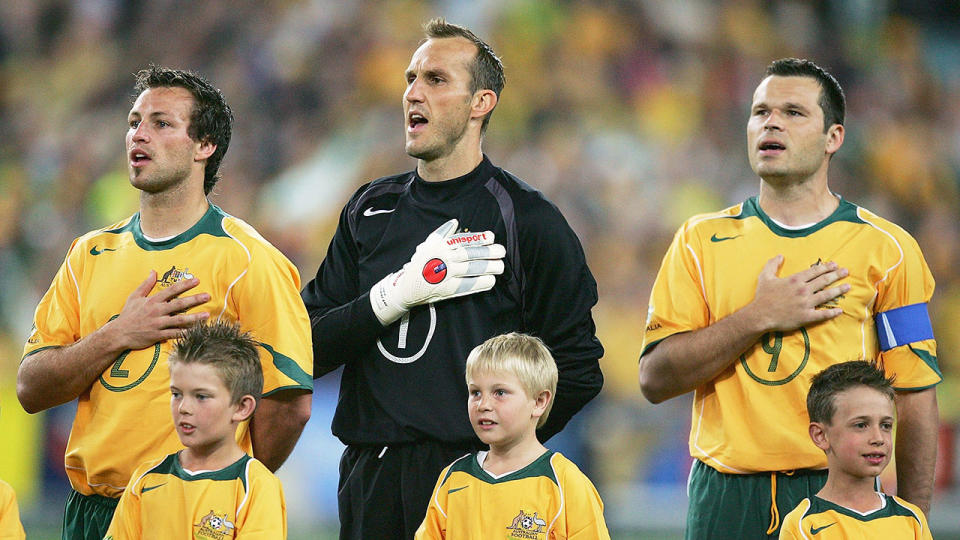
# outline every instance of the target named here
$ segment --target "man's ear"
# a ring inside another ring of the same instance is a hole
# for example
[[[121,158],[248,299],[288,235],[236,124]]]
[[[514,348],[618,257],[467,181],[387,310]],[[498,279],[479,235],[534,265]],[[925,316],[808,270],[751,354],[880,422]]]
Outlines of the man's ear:
[[[487,89],[481,89],[474,93],[471,104],[471,118],[482,118],[493,110],[498,101],[497,95],[493,90]]]
[[[825,452],[830,449],[830,444],[828,439],[827,439],[825,427],[823,424],[816,422],[811,422],[809,426],[809,435],[816,446]]]
[[[199,142],[194,159],[196,161],[203,161],[209,159],[216,150],[217,149],[217,145],[208,139]]]
[[[253,396],[248,394],[241,397],[237,405],[237,409],[232,416],[232,420],[239,423],[250,418],[254,412],[257,404]]]
[[[825,150],[828,155],[834,154],[843,144],[845,132],[843,124],[834,124],[827,130],[826,137],[826,148]]]

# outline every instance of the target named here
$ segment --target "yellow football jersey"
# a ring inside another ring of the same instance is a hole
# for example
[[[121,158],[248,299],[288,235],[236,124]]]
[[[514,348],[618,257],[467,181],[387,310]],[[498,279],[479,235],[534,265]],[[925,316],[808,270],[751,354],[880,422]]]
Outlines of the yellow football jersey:
[[[5,540],[23,540],[25,537],[25,532],[21,522],[15,491],[10,485],[2,480],[0,480],[0,539]]]
[[[199,277],[199,285],[187,294],[208,292],[212,300],[190,311],[208,310],[211,321],[220,318],[237,322],[262,344],[261,355],[265,396],[285,388],[312,391],[312,349],[309,319],[299,293],[300,281],[296,268],[249,225],[211,205],[204,217],[184,233],[162,241],[152,241],[141,234],[139,213],[110,227],[86,234],[75,240],[53,282],[36,309],[34,329],[25,346],[24,357],[47,348],[67,346],[92,333],[119,314],[131,292],[148,276],[150,269],[158,271],[155,292],[185,278]],[[79,493],[119,497],[137,465],[183,448],[172,426],[167,358],[173,343],[165,341],[150,348],[125,352],[79,397],[77,411],[66,450],[65,467],[72,486]],[[246,421],[238,429],[238,440],[246,453],[252,450]]]
[[[891,540],[933,540],[925,516],[919,508],[897,497],[878,493],[883,505],[877,510],[864,514],[816,497],[804,499],[795,509],[785,516],[778,538],[790,540],[874,540],[878,539]]]
[[[215,471],[191,472],[182,468],[178,454],[172,454],[161,460],[148,462],[138,467],[119,502],[104,540],[175,539],[226,540],[238,537],[246,539],[275,539],[286,538],[286,514],[284,497],[280,480],[258,461],[246,455],[228,467]]]
[[[646,352],[658,342],[674,334],[704,328],[742,308],[754,298],[759,273],[767,261],[779,254],[785,257],[778,275],[783,278],[816,264],[833,261],[850,272],[841,282],[851,284],[851,290],[828,304],[843,309],[842,316],[790,332],[769,332],[711,381],[695,389],[689,444],[691,455],[723,473],[744,473],[826,467],[825,455],[810,440],[805,402],[811,377],[832,364],[852,360],[880,360],[887,373],[896,375],[896,389],[923,389],[941,381],[931,330],[929,339],[909,340],[881,352],[874,315],[909,306],[909,313],[928,317],[926,307],[934,289],[934,281],[915,240],[898,226],[844,200],[834,213],[823,221],[802,229],[783,228],[763,213],[754,197],[745,202],[720,212],[692,217],[679,229],[663,261],[652,291],[642,351]],[[897,323],[884,334],[902,336]],[[891,336],[889,344],[900,343]]]
[[[575,465],[559,453],[548,451],[532,463],[520,470],[498,477],[493,476],[482,468],[477,454],[470,454],[459,459],[442,471],[430,501],[425,518],[415,535],[415,539],[482,540],[497,538],[532,540],[563,539],[610,539],[603,515],[603,503],[591,482]]]

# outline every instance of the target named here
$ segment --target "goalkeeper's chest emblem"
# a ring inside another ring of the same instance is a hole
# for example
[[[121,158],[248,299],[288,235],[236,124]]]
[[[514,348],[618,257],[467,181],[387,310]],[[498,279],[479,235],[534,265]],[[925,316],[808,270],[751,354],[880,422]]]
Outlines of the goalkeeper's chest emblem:
[[[423,267],[422,274],[426,281],[431,284],[438,284],[446,277],[447,271],[447,266],[440,258],[435,258],[428,261]]]

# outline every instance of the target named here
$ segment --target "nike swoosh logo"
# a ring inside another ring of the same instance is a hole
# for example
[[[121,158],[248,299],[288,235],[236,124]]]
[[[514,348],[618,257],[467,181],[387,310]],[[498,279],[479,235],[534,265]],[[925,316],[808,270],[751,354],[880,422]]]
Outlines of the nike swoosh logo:
[[[105,248],[101,250],[98,250],[96,245],[90,250],[90,255],[96,256],[109,251],[116,251],[116,249]]]
[[[395,209],[386,209],[374,210],[373,207],[368,207],[363,213],[363,215],[369,217],[374,215],[387,213],[391,213],[395,211]]]
[[[167,484],[165,483],[157,485],[148,487],[145,486],[142,490],[141,493],[145,493],[163,486]]]
[[[715,234],[714,234],[710,237],[711,242],[720,242],[728,240],[731,240],[739,237],[743,235],[738,235],[727,237],[719,237]]]
[[[463,487],[454,488],[449,490],[447,494],[451,494],[461,490],[465,489],[470,486],[461,486]]]
[[[829,524],[822,527],[816,528],[812,527],[811,525],[810,532],[811,535],[815,535],[821,531],[831,526],[836,524],[836,522]]]

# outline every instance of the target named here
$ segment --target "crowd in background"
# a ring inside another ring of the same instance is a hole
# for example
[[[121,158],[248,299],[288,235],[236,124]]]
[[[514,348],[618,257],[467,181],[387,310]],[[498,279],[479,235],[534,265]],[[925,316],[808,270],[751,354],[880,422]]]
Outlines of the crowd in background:
[[[931,309],[944,383],[938,388],[944,437],[937,485],[942,493],[952,491],[960,455],[951,453],[952,429],[960,423],[960,221],[960,6],[955,2],[870,1],[652,0],[537,1],[533,0],[188,2],[173,0],[4,0],[0,5],[0,435],[0,475],[18,488],[26,512],[45,502],[42,486],[62,480],[62,440],[69,424],[54,413],[28,418],[15,401],[15,373],[36,305],[76,235],[121,220],[136,210],[136,191],[128,186],[123,141],[135,72],[151,63],[197,70],[222,89],[236,116],[233,137],[212,202],[251,223],[298,266],[304,283],[312,277],[324,255],[342,204],[362,182],[414,168],[402,147],[404,70],[421,36],[421,23],[438,14],[470,27],[492,44],[504,63],[508,80],[483,145],[491,159],[541,190],[559,206],[581,238],[601,294],[594,316],[606,350],[604,391],[563,436],[605,497],[637,484],[684,483],[689,460],[685,451],[690,402],[682,398],[654,407],[642,400],[637,385],[637,358],[653,278],[675,230],[690,215],[734,205],[757,191],[758,182],[746,161],[745,128],[753,90],[770,60],[786,56],[810,58],[837,76],[847,95],[846,141],[829,168],[833,191],[903,226],[917,238],[938,283]],[[305,440],[290,466],[323,460],[335,466],[340,454],[320,456]],[[320,382],[315,402],[334,404],[337,385]],[[61,505],[49,510],[58,520]]]

